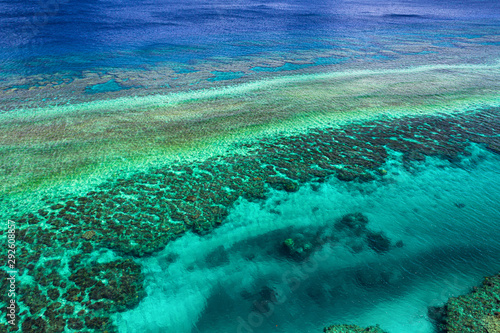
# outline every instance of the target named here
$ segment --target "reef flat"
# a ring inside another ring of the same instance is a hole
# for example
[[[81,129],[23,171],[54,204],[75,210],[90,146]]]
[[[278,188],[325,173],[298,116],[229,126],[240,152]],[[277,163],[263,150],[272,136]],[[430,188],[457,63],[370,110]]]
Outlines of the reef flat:
[[[141,268],[128,258],[139,257],[154,253],[187,231],[204,235],[223,223],[232,205],[241,198],[252,201],[264,199],[270,189],[295,193],[304,183],[321,182],[330,177],[349,182],[375,182],[384,177],[383,167],[392,152],[402,153],[402,159],[407,167],[430,156],[454,162],[468,155],[472,144],[483,145],[493,153],[498,153],[500,144],[500,114],[496,108],[475,111],[351,122],[348,126],[313,129],[303,133],[258,140],[234,150],[241,152],[211,157],[197,161],[171,163],[119,179],[111,179],[94,190],[78,197],[68,197],[52,200],[21,215],[10,217],[20,225],[17,231],[20,282],[19,325],[24,332],[38,332],[41,328],[51,332],[61,332],[66,328],[113,332],[117,328],[110,318],[111,314],[134,307],[143,297]]]
[[[86,184],[90,177],[108,172],[103,178],[109,177],[118,170],[175,160],[185,160],[201,154],[207,156],[225,153],[233,142],[269,135],[291,134],[309,128],[322,128],[355,120],[388,116],[469,110],[498,105],[498,64],[480,65],[440,65],[388,70],[375,70],[303,75],[271,79],[224,88],[145,97],[129,97],[64,106],[18,110],[14,113],[0,114],[1,142],[2,193],[12,194],[74,179]]]

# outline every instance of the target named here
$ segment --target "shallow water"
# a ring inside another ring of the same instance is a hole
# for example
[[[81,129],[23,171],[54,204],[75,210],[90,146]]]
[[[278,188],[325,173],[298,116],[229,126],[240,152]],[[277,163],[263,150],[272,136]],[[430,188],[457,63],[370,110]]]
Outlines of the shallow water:
[[[389,333],[433,333],[427,307],[443,305],[449,298],[469,292],[486,275],[498,273],[500,199],[500,94],[500,1],[303,1],[141,1],[52,0],[39,2],[13,1],[0,3],[0,235],[6,236],[7,218],[17,223],[19,328],[10,331],[36,332],[55,331],[194,333],[199,332],[321,332],[326,325],[350,323],[366,326],[378,324]],[[2,312],[9,300],[1,291]],[[1,315],[0,332],[7,324]]]
[[[498,157],[476,147],[473,156],[457,165],[437,160],[428,161],[409,173],[395,158],[387,166],[388,174],[383,181],[369,184],[346,184],[333,179],[321,184],[310,184],[291,194],[276,192],[263,202],[240,201],[228,216],[226,224],[205,237],[187,235],[171,243],[161,252],[140,262],[144,269],[148,295],[135,310],[116,315],[122,332],[272,332],[318,332],[318,328],[334,323],[354,323],[366,326],[377,323],[390,332],[414,332],[429,333],[435,331],[427,316],[427,307],[442,304],[450,297],[466,292],[485,275],[496,273],[500,263],[497,254],[500,249],[500,240],[493,236],[500,230],[497,221],[500,215]],[[342,215],[360,211],[369,218],[368,229],[382,231],[395,243],[401,240],[404,245],[381,254],[367,247],[364,237],[335,233],[333,225]],[[303,234],[310,238],[333,233],[339,239],[327,242],[306,261],[298,261],[284,255],[280,250],[283,241],[289,237],[296,238]],[[272,287],[278,299],[259,312],[253,303],[263,303],[262,291]]]

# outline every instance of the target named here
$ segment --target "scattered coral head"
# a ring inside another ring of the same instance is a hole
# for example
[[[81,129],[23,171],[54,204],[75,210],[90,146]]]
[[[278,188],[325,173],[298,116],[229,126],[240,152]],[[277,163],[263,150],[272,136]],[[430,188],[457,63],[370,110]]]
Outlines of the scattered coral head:
[[[90,240],[92,238],[96,235],[96,232],[92,230],[88,230],[90,231],[86,231],[82,236],[82,238],[87,239],[85,240]]]

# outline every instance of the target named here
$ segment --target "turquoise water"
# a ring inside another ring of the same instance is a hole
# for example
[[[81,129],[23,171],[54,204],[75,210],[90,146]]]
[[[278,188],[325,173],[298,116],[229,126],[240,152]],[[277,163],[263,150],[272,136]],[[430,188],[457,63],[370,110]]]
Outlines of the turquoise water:
[[[0,332],[217,333],[319,332],[333,324],[379,325],[389,333],[437,333],[428,315],[429,307],[444,305],[449,298],[467,293],[486,276],[500,272],[500,116],[500,1],[411,1],[231,1],[74,1],[58,0],[27,4],[17,1],[0,3],[0,235],[7,241],[7,220],[16,221],[16,266],[8,269],[6,246],[1,253]],[[7,271],[16,270],[16,296],[8,296]],[[10,325],[5,314],[11,300],[17,301],[16,325]]]
[[[496,273],[499,265],[500,239],[491,236],[499,233],[498,218],[500,214],[500,174],[498,170],[499,156],[476,147],[470,157],[456,164],[434,159],[429,160],[410,171],[403,167],[401,159],[396,156],[386,166],[388,173],[382,182],[363,184],[344,183],[334,179],[321,184],[306,185],[295,193],[275,192],[262,202],[239,201],[229,215],[225,224],[208,236],[200,237],[192,234],[170,243],[161,252],[140,261],[146,275],[145,285],[148,295],[136,309],[116,315],[121,332],[319,332],[319,328],[335,323],[354,323],[365,326],[379,323],[383,329],[393,333],[415,332],[432,333],[434,329],[427,316],[428,307],[443,304],[448,298],[468,292],[470,286],[480,283],[481,276]],[[316,237],[333,233],[333,225],[342,215],[360,211],[369,218],[368,229],[383,231],[393,242],[402,241],[404,245],[380,254],[363,245],[362,237],[336,233],[337,240],[325,244],[307,261],[294,261],[280,253],[280,242],[290,237]],[[273,288],[279,296],[275,304],[261,312],[254,309],[253,302],[262,302],[262,290]]]
[[[296,64],[286,63],[286,64],[276,67],[255,67],[251,68],[252,71],[259,72],[270,72],[289,71],[296,70],[309,67],[313,65],[311,64]]]
[[[118,91],[124,89],[121,85],[114,80],[110,80],[106,82],[105,83],[93,85],[86,88],[85,92],[89,94],[105,93],[109,92]]]
[[[216,76],[213,78],[209,78],[208,81],[215,81],[232,80],[243,77],[245,74],[245,73],[240,71],[238,72],[226,72],[212,71],[214,72],[210,72]]]

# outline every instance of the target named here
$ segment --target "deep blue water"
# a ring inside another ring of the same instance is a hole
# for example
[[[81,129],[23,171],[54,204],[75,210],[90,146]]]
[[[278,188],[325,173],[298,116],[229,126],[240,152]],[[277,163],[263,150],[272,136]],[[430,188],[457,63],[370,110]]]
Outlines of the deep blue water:
[[[370,2],[342,1],[209,1],[95,1],[44,0],[40,1],[1,1],[0,6],[0,55],[2,70],[27,73],[41,73],[61,71],[79,71],[101,67],[130,68],[149,66],[165,61],[188,64],[213,57],[232,57],[272,52],[288,52],[307,49],[345,47],[345,38],[352,38],[349,48],[379,49],[380,45],[372,41],[374,35],[405,35],[414,34],[413,38],[419,39],[419,32],[437,30],[445,28],[454,31],[450,36],[467,36],[467,31],[463,31],[463,22],[472,22],[476,25],[491,25],[500,18],[500,4],[496,1],[374,1]],[[445,35],[424,34],[425,38],[435,39],[438,44]],[[331,39],[326,44],[325,38]]]

